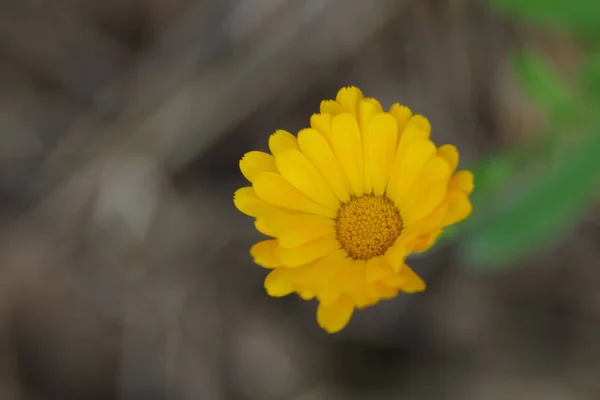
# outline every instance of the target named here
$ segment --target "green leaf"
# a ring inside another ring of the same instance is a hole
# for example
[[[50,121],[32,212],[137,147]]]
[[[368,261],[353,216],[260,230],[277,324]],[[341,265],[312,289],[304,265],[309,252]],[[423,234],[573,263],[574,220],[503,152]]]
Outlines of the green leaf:
[[[516,54],[513,61],[514,65],[514,70],[519,81],[533,101],[534,101],[545,111],[554,116],[559,116],[567,114],[574,109],[576,103],[574,94],[569,91],[556,71],[540,56],[534,52],[524,51]]]
[[[586,59],[579,71],[580,84],[584,93],[593,101],[594,106],[600,105],[600,51],[597,50]]]
[[[596,0],[488,0],[488,3],[495,9],[510,16],[532,23],[544,25],[551,27],[567,28],[576,31],[587,34],[592,34],[600,32],[600,9]]]
[[[595,193],[600,182],[600,125],[596,124],[596,134],[588,137],[588,141],[571,154],[571,157],[551,166],[548,172],[511,200],[511,204],[492,217],[483,228],[467,239],[463,248],[463,256],[469,265],[480,268],[498,266],[524,256],[549,244],[563,233],[566,227],[573,223]]]

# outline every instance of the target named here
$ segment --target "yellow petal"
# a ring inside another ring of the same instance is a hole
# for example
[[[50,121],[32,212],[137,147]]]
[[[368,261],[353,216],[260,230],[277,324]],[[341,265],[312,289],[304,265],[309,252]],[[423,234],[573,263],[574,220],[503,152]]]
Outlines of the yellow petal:
[[[325,137],[330,144],[331,142],[331,134],[332,114],[313,114],[310,119],[311,128],[315,130]],[[298,140],[300,143],[300,133],[298,136]],[[301,148],[303,146],[299,143]]]
[[[462,170],[455,173],[450,180],[448,187],[448,192],[457,191],[461,191],[467,195],[471,194],[474,188],[474,176],[472,172],[467,170]]]
[[[423,292],[426,288],[426,284],[408,265],[404,265],[404,267],[400,270],[399,274],[404,282],[398,288],[404,292],[409,293]]]
[[[355,304],[356,308],[361,309],[372,306],[378,303],[380,299],[379,297],[371,287],[365,287],[365,290],[355,293],[352,297],[353,301]]]
[[[298,291],[298,295],[304,300],[312,300],[314,297],[315,299],[315,294],[312,292],[304,290],[300,291]]]
[[[320,303],[317,312],[317,321],[320,327],[327,331],[329,333],[335,333],[340,331],[347,325],[350,320],[354,310],[354,305],[351,299],[347,296],[342,296],[337,301],[328,304]]]
[[[396,119],[398,130],[399,136],[403,132],[407,123],[412,116],[412,112],[408,107],[400,105],[399,103],[394,103],[390,109],[390,114]]]
[[[405,157],[414,140],[429,139],[431,127],[427,119],[420,115],[413,115],[408,121],[403,131],[399,132],[398,145],[396,151],[393,168],[394,171],[399,164]]]
[[[336,197],[343,202],[348,202],[350,199],[347,182],[340,168],[333,152],[326,139],[318,132],[314,129],[304,129],[298,133],[298,141],[300,148],[328,183]]]
[[[252,187],[242,187],[234,192],[234,204],[238,210],[247,215],[254,217],[261,215],[264,215],[277,208],[276,207],[259,198]]]
[[[341,272],[350,269],[353,261],[343,249],[338,249],[312,264],[314,267],[314,271],[318,271],[319,278],[315,285],[316,292],[320,302],[326,304],[333,302],[338,299],[342,292],[342,290],[337,278]],[[303,269],[306,267],[300,267]]]
[[[329,255],[325,257],[309,264],[293,268],[285,268],[289,273],[293,273],[294,285],[296,291],[306,291],[315,292],[322,277],[320,265],[322,260],[329,257]]]
[[[424,234],[419,236],[411,242],[410,247],[411,251],[418,252],[423,252],[431,248],[443,231],[441,228],[431,233]]]
[[[260,217],[255,220],[255,224],[254,224],[257,231],[264,235],[272,237],[276,237],[277,235],[277,231],[275,227],[273,225],[270,220],[264,217]]]
[[[272,155],[258,151],[250,151],[243,156],[239,163],[240,169],[245,178],[251,183],[260,172],[276,172],[274,159]]]
[[[381,299],[391,299],[397,296],[398,292],[398,289],[389,287],[381,283],[376,283],[378,284],[373,285],[373,289]]]
[[[284,177],[276,173],[269,172],[265,172],[258,175],[255,180],[253,186],[256,193],[261,199],[274,205],[307,213],[321,215],[333,218],[336,216],[336,211],[322,206],[309,199],[288,182]]]
[[[297,247],[327,236],[335,237],[335,220],[317,215],[305,214],[289,214],[284,217],[279,217],[276,222],[275,220],[278,242],[281,247]]]
[[[300,150],[289,149],[279,153],[275,158],[275,162],[277,169],[285,179],[306,196],[317,203],[336,212],[340,205],[339,199],[334,195],[326,181],[311,162]]]
[[[320,295],[326,281],[330,281],[331,272],[334,268],[331,261],[335,262],[340,258],[336,256],[337,250],[318,260],[302,266],[285,269],[293,274],[295,292],[310,292],[314,294],[314,296],[320,299]],[[339,292],[338,294],[334,300],[339,296]]]
[[[471,203],[468,198],[464,193],[456,191],[457,192],[452,192],[447,195],[445,201],[447,207],[447,211],[444,218],[442,222],[442,226],[446,226],[454,224],[463,220],[469,216],[472,211],[472,207]]]
[[[255,263],[266,268],[274,268],[279,267],[282,265],[278,255],[277,254],[277,240],[264,240],[253,245],[250,250],[250,253]]]
[[[276,297],[282,297],[290,294],[294,292],[293,283],[289,276],[286,269],[280,268],[270,272],[267,276],[264,282],[264,286],[269,296]]]
[[[336,102],[342,106],[344,110],[351,113],[356,117],[358,116],[358,104],[360,100],[364,97],[362,92],[358,88],[354,87],[344,87],[338,91],[336,98]]]
[[[275,156],[281,152],[288,149],[298,149],[297,139],[294,135],[287,131],[283,130],[278,130],[270,136],[268,142],[271,153]]]
[[[408,253],[406,246],[404,235],[401,235],[392,246],[388,249],[384,255],[384,259],[392,269],[395,272],[399,271],[404,264],[404,260],[405,260]]]
[[[372,104],[378,111],[379,112],[383,112],[383,109],[380,103],[377,99],[373,98],[364,98],[363,100],[368,102]]]
[[[380,300],[388,298],[393,290],[388,293],[383,293],[386,291],[380,288],[385,288],[381,281],[377,281],[377,282],[364,285],[364,291],[361,295],[354,297],[355,303],[358,308],[362,308],[371,306],[377,304]]]
[[[456,169],[459,162],[459,154],[457,148],[453,145],[447,144],[438,148],[437,155],[441,157],[447,161],[453,173]]]
[[[344,269],[340,269],[336,277],[336,280],[342,291],[342,293],[353,295],[354,293],[362,291],[362,287],[366,284],[366,262],[363,260],[352,260],[350,264]]]
[[[371,259],[367,261],[366,266],[366,280],[368,284],[371,284],[385,279],[389,277],[395,273],[382,255]]]
[[[443,203],[431,213],[419,220],[404,226],[402,232],[403,236],[410,237],[416,237],[422,234],[429,233],[437,230],[441,228],[448,209],[447,196]]]
[[[401,135],[400,141],[402,141],[404,137],[409,138],[412,136],[422,137],[429,138],[431,133],[431,125],[428,119],[421,115],[417,114],[411,117],[407,122]]]
[[[393,170],[397,168],[398,163],[403,160],[415,140],[429,139],[431,127],[427,119],[420,115],[413,115],[408,121],[403,131],[400,132],[398,140],[398,145],[395,156]]]
[[[435,146],[430,140],[423,138],[415,138],[410,144],[402,155],[397,154],[392,163],[387,189],[388,196],[398,207],[402,204],[407,193],[427,163],[434,155],[436,151]]]
[[[433,156],[427,163],[418,177],[409,190],[405,198],[401,200],[400,208],[404,224],[408,225],[425,217],[441,204],[447,192],[447,183],[450,177],[450,168],[446,161],[438,156]]]
[[[297,247],[290,248],[278,247],[278,254],[281,261],[285,266],[292,267],[298,267],[313,262],[335,251],[340,248],[338,241],[332,237],[324,237]]]
[[[332,123],[332,139],[334,153],[342,168],[349,183],[354,195],[359,196],[364,193],[364,175],[363,152],[359,128],[355,118],[351,114],[343,113],[334,117]]]
[[[364,179],[364,192],[368,194],[372,193],[373,188],[372,175],[370,171],[368,154],[369,150],[369,137],[370,135],[369,128],[371,120],[374,116],[382,112],[380,104],[375,100],[366,98],[359,100],[358,106],[358,120],[363,148],[364,170],[365,174]]]
[[[274,206],[270,206],[271,208],[262,212],[259,216],[256,217],[255,226],[257,230],[261,233],[275,238],[279,236],[281,229],[279,222],[292,215],[310,215],[308,214],[297,214],[292,211],[287,211],[280,208]]]
[[[334,116],[343,112],[344,111],[341,105],[335,101],[333,100],[325,100],[320,103],[320,113],[323,114],[329,114],[332,116]]]
[[[366,154],[368,173],[371,177],[374,195],[383,195],[385,192],[393,163],[397,141],[397,129],[396,120],[389,114],[382,113],[373,117],[370,122],[368,134],[368,146]]]

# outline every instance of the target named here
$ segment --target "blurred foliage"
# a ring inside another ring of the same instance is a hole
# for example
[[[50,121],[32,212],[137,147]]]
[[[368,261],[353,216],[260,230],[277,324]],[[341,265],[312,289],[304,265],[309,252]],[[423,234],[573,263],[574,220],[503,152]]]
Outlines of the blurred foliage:
[[[564,236],[586,211],[593,200],[600,182],[600,116],[597,112],[600,101],[600,52],[591,52],[583,62],[573,82],[565,82],[545,59],[534,52],[525,50],[514,56],[514,72],[529,97],[546,116],[546,126],[543,132],[533,135],[518,146],[482,160],[471,167],[475,174],[476,189],[473,195],[474,214],[465,222],[450,230],[443,236],[447,239],[452,238],[459,232],[466,232],[466,238],[460,244],[460,255],[466,265],[480,270],[505,267],[536,252],[544,250]],[[493,7],[523,22],[563,28],[575,34],[584,33],[600,39],[600,8],[593,0],[530,0],[489,0]],[[599,48],[600,40],[593,39],[591,49]]]
[[[543,25],[556,28],[564,28],[577,33],[595,35],[599,33],[600,21],[600,9],[596,0],[488,0],[488,3],[495,9],[519,21],[530,23]]]

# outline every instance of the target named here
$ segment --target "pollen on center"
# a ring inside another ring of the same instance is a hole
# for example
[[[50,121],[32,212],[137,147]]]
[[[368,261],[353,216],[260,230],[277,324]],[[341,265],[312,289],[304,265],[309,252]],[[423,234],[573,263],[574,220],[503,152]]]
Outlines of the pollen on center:
[[[365,195],[354,199],[341,206],[336,219],[336,228],[337,238],[343,248],[353,259],[367,260],[383,254],[395,241],[402,231],[403,223],[399,212],[391,200],[384,196]]]

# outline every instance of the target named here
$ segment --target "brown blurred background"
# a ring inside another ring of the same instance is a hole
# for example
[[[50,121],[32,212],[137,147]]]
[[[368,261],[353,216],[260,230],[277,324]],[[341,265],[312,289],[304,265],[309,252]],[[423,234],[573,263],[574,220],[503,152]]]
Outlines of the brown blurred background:
[[[343,333],[331,337],[316,327],[315,304],[293,298],[271,299],[261,289],[265,271],[251,263],[247,248],[259,238],[251,222],[232,207],[232,192],[244,183],[236,164],[245,150],[266,148],[268,135],[279,127],[293,131],[307,125],[320,100],[333,97],[341,85],[357,85],[387,105],[397,100],[430,117],[437,143],[457,143],[464,164],[513,144],[538,130],[544,120],[524,96],[510,71],[510,54],[521,46],[532,46],[546,54],[566,75],[575,65],[581,49],[567,37],[513,24],[475,0],[3,0],[0,4],[0,378],[0,400],[155,400],[222,399],[242,400],[431,399],[491,400],[520,399],[600,399],[600,282],[599,217],[591,214],[553,250],[499,273],[481,274],[457,266],[450,245],[412,263],[427,279],[430,288],[425,294],[401,297],[360,312]]]

